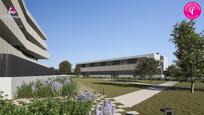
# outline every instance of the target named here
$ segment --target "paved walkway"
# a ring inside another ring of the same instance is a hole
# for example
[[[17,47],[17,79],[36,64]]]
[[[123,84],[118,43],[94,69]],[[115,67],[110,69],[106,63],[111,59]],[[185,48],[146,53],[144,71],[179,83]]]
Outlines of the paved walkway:
[[[144,89],[130,93],[116,97],[113,99],[116,100],[118,102],[119,102],[125,105],[126,106],[131,107],[142,102],[143,101],[144,101],[149,98],[155,95],[156,94],[157,94],[164,90],[164,88],[158,88],[150,87],[146,89]],[[164,83],[162,84],[157,85],[159,86],[172,86],[176,84],[178,82],[171,81],[169,82]]]

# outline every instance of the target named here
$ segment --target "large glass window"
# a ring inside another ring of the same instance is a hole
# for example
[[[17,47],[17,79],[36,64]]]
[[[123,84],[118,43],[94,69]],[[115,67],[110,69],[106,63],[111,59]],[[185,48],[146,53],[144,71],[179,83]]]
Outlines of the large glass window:
[[[106,65],[109,66],[113,65],[114,64],[110,61],[111,62],[107,62]]]
[[[96,62],[95,67],[98,67],[102,65],[99,63],[97,63]]]
[[[86,64],[82,64],[81,66],[82,68],[86,67]]]
[[[133,64],[137,63],[137,58],[133,58],[135,59],[128,59],[128,64]]]
[[[101,61],[100,66],[106,66],[106,62],[102,62]]]
[[[91,67],[95,67],[95,63],[91,63],[90,66]]]
[[[90,67],[90,64],[86,64],[86,67]]]
[[[120,65],[120,60],[116,60],[118,61],[113,61],[113,65]]]
[[[127,64],[127,60],[120,60],[120,65],[122,65]]]

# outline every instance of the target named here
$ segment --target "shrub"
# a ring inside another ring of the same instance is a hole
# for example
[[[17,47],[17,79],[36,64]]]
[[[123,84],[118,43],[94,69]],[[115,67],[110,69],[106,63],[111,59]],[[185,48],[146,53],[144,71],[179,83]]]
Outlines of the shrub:
[[[34,96],[32,88],[32,83],[26,83],[24,81],[20,87],[17,87],[17,97],[26,97],[30,98]]]
[[[23,98],[46,97],[50,97],[65,96],[70,97],[74,96],[75,93],[77,88],[76,89],[76,84],[71,80],[70,80],[66,77],[62,77],[58,78],[54,78],[43,81],[41,80],[37,80],[29,83],[25,83],[25,82],[19,87],[17,87],[17,91],[16,96],[18,98]]]
[[[72,97],[75,93],[76,87],[74,83],[70,84],[65,84],[62,89],[62,93],[61,96],[63,96]]]
[[[31,103],[21,105],[21,106],[14,105],[11,101],[5,100],[4,99],[3,103],[0,103],[0,114],[3,115],[24,115],[55,115],[59,114],[60,115],[64,114],[69,115],[87,115],[91,108],[91,102],[85,101],[77,101],[71,100],[67,98],[62,100],[54,98],[47,98],[49,99],[39,100],[34,99]]]
[[[92,93],[86,92],[84,92],[80,94],[77,98],[77,100],[82,101],[87,101],[91,102],[94,101],[94,95]]]

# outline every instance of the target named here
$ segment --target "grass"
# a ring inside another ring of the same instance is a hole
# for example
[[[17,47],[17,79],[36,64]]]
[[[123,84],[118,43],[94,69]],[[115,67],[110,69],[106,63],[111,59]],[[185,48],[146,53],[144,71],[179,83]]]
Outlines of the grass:
[[[115,79],[114,81],[126,82],[130,82],[133,83],[131,82],[135,83],[133,82],[137,83],[141,83],[150,84],[150,81],[151,80],[144,80],[130,79]],[[152,83],[151,84],[155,85],[158,84],[164,83],[168,81],[162,80],[152,80]]]
[[[189,82],[180,82],[178,83],[174,86],[182,87],[186,87],[190,88],[191,87],[191,83]],[[202,82],[196,82],[195,84],[195,88],[198,89],[204,89],[204,83]]]
[[[137,111],[143,115],[164,115],[162,114],[164,113],[160,112],[160,108],[167,107],[173,108],[174,112],[175,115],[204,115],[204,108],[203,110],[204,104],[204,92],[200,91],[196,91],[193,95],[190,91],[184,90],[166,90],[168,91],[163,91],[163,92],[158,94],[151,98],[133,107],[132,109]]]
[[[116,80],[116,82],[108,80],[97,79],[81,78],[76,78],[73,80],[76,80],[78,84],[82,84],[83,87],[84,85],[89,87],[97,91],[102,93],[103,91],[103,87],[104,89],[104,94],[111,98],[114,97],[125,94],[141,89],[142,88],[136,87],[133,85],[131,85],[127,83],[121,82],[117,82]]]
[[[145,87],[143,86],[130,84],[129,81],[134,82],[142,83],[146,83],[149,84],[149,80],[117,80],[111,81],[113,80],[108,80],[89,78],[74,78],[74,79],[80,86],[80,83],[82,87],[87,86],[92,89],[96,90],[98,92],[103,93],[103,87],[104,89],[104,94],[111,98],[114,97],[129,93],[135,91],[139,90]],[[160,84],[165,82],[167,81],[157,80],[152,80],[152,84]]]
[[[165,83],[167,81],[161,80],[152,80],[152,84],[155,84],[153,85],[158,84]],[[145,83],[150,84],[150,80],[137,80],[134,82]]]
[[[196,90],[193,95],[190,91],[190,89],[189,90],[180,89],[174,90],[167,90],[160,93],[148,99],[143,102],[128,109],[126,110],[133,110],[137,111],[143,115],[164,115],[164,113],[160,112],[160,109],[164,107],[169,107],[173,109],[175,115],[204,115],[204,108],[203,110],[204,104],[204,83],[200,82],[198,82],[194,85],[196,89],[202,89],[200,90]],[[140,85],[137,85],[129,84],[129,82],[123,80],[113,81],[98,79],[75,79],[78,83],[82,84],[96,90],[100,92],[102,92],[102,88],[106,89],[105,90],[105,94],[109,97],[113,97],[121,95],[141,89],[145,88],[144,86],[140,88]],[[175,85],[178,87],[190,87],[190,82],[180,82]],[[153,80],[152,84],[158,84],[163,83],[166,81],[154,80]],[[149,83],[149,81],[147,80],[136,80],[138,81],[133,81],[136,82],[145,83]]]
[[[131,110],[135,110],[139,112],[143,115],[164,115],[162,114],[164,113],[160,112],[160,108],[167,107],[173,108],[174,112],[175,115],[204,115],[204,108],[203,110],[204,104],[204,91],[195,91],[195,93],[193,94],[189,91],[191,90],[166,90],[141,103],[131,108]],[[190,83],[188,82],[180,82],[176,84],[176,86],[183,87],[190,87]],[[199,89],[204,89],[204,83],[198,82],[197,82],[195,86]]]
[[[113,80],[115,81],[109,80],[98,79],[90,78],[76,78],[72,79],[75,80],[79,85],[80,83],[82,87],[87,86],[101,93],[103,93],[103,87],[104,89],[104,94],[111,98],[114,97],[129,93],[135,91],[139,90],[146,87],[140,85],[130,84],[129,81],[134,82],[142,83],[146,83],[149,84],[149,80]],[[160,84],[165,82],[167,81],[157,80],[152,80],[152,84]]]

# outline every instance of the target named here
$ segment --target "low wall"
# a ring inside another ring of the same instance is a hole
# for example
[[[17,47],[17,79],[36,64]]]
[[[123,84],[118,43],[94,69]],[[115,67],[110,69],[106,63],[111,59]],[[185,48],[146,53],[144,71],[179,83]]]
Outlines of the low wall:
[[[42,80],[47,80],[49,78],[58,77],[62,77],[59,75],[50,75],[46,76],[31,76],[27,77],[29,76],[21,77],[0,77],[0,91],[3,91],[4,93],[4,95],[3,96],[8,99],[10,99],[14,98],[15,95],[14,94],[16,93],[17,89],[17,87],[22,86],[20,85],[24,82],[27,83],[32,81],[36,81],[37,79]],[[68,75],[67,77],[69,77]],[[6,95],[8,96],[5,96]]]
[[[2,96],[8,95],[8,98],[11,98],[12,86],[12,78],[10,77],[0,77],[0,91],[3,91],[3,95]]]
[[[96,77],[105,78],[111,78],[111,75],[89,75],[89,77],[95,77],[98,78]]]
[[[122,78],[134,78],[134,76],[132,75],[120,75],[117,77]]]

